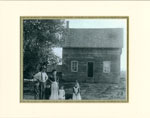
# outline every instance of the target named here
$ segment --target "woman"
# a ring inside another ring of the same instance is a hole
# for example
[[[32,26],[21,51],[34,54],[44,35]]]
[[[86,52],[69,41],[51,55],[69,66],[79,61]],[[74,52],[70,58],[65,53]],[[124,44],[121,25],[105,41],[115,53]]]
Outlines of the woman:
[[[52,70],[52,77],[50,81],[51,81],[51,95],[49,99],[52,100],[58,100],[58,93],[59,89],[57,75],[56,77],[57,71],[56,70]]]

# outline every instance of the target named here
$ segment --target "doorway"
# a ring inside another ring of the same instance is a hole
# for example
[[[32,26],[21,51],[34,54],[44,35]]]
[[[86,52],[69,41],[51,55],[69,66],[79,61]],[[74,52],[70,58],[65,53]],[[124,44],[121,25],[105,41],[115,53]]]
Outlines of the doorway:
[[[93,77],[93,62],[88,62],[88,77]]]

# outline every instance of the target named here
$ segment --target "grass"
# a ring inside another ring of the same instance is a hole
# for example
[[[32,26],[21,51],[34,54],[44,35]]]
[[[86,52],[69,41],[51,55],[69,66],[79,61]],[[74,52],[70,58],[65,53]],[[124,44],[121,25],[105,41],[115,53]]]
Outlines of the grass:
[[[125,100],[126,98],[126,82],[124,78],[121,78],[119,83],[118,84],[102,83],[80,83],[81,93],[82,99],[85,100]],[[24,87],[24,99],[34,99],[33,88],[33,86],[30,82],[30,85]],[[72,82],[65,82],[60,84],[62,85],[63,83],[64,87],[66,94],[72,94],[72,89],[74,85],[74,83]]]

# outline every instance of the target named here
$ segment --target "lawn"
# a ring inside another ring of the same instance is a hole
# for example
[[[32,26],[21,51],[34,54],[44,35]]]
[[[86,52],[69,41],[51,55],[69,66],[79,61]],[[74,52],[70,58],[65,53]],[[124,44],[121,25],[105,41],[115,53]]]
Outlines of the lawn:
[[[125,100],[126,98],[126,82],[124,78],[121,78],[119,83],[118,84],[102,83],[80,83],[81,93],[82,99],[85,100]],[[33,85],[34,84],[30,83],[31,84],[25,87],[24,88],[24,99],[34,99],[33,86]],[[64,85],[64,87],[66,94],[72,94],[72,88],[74,85],[74,83],[70,82],[63,82],[65,83],[60,83]]]

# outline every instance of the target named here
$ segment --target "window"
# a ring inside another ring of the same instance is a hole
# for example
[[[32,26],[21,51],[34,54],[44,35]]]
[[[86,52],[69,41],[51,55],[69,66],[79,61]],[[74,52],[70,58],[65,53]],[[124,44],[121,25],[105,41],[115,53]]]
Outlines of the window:
[[[110,68],[111,62],[109,61],[104,61],[103,64],[103,73],[110,73]]]
[[[71,72],[78,72],[78,61],[71,61]]]

